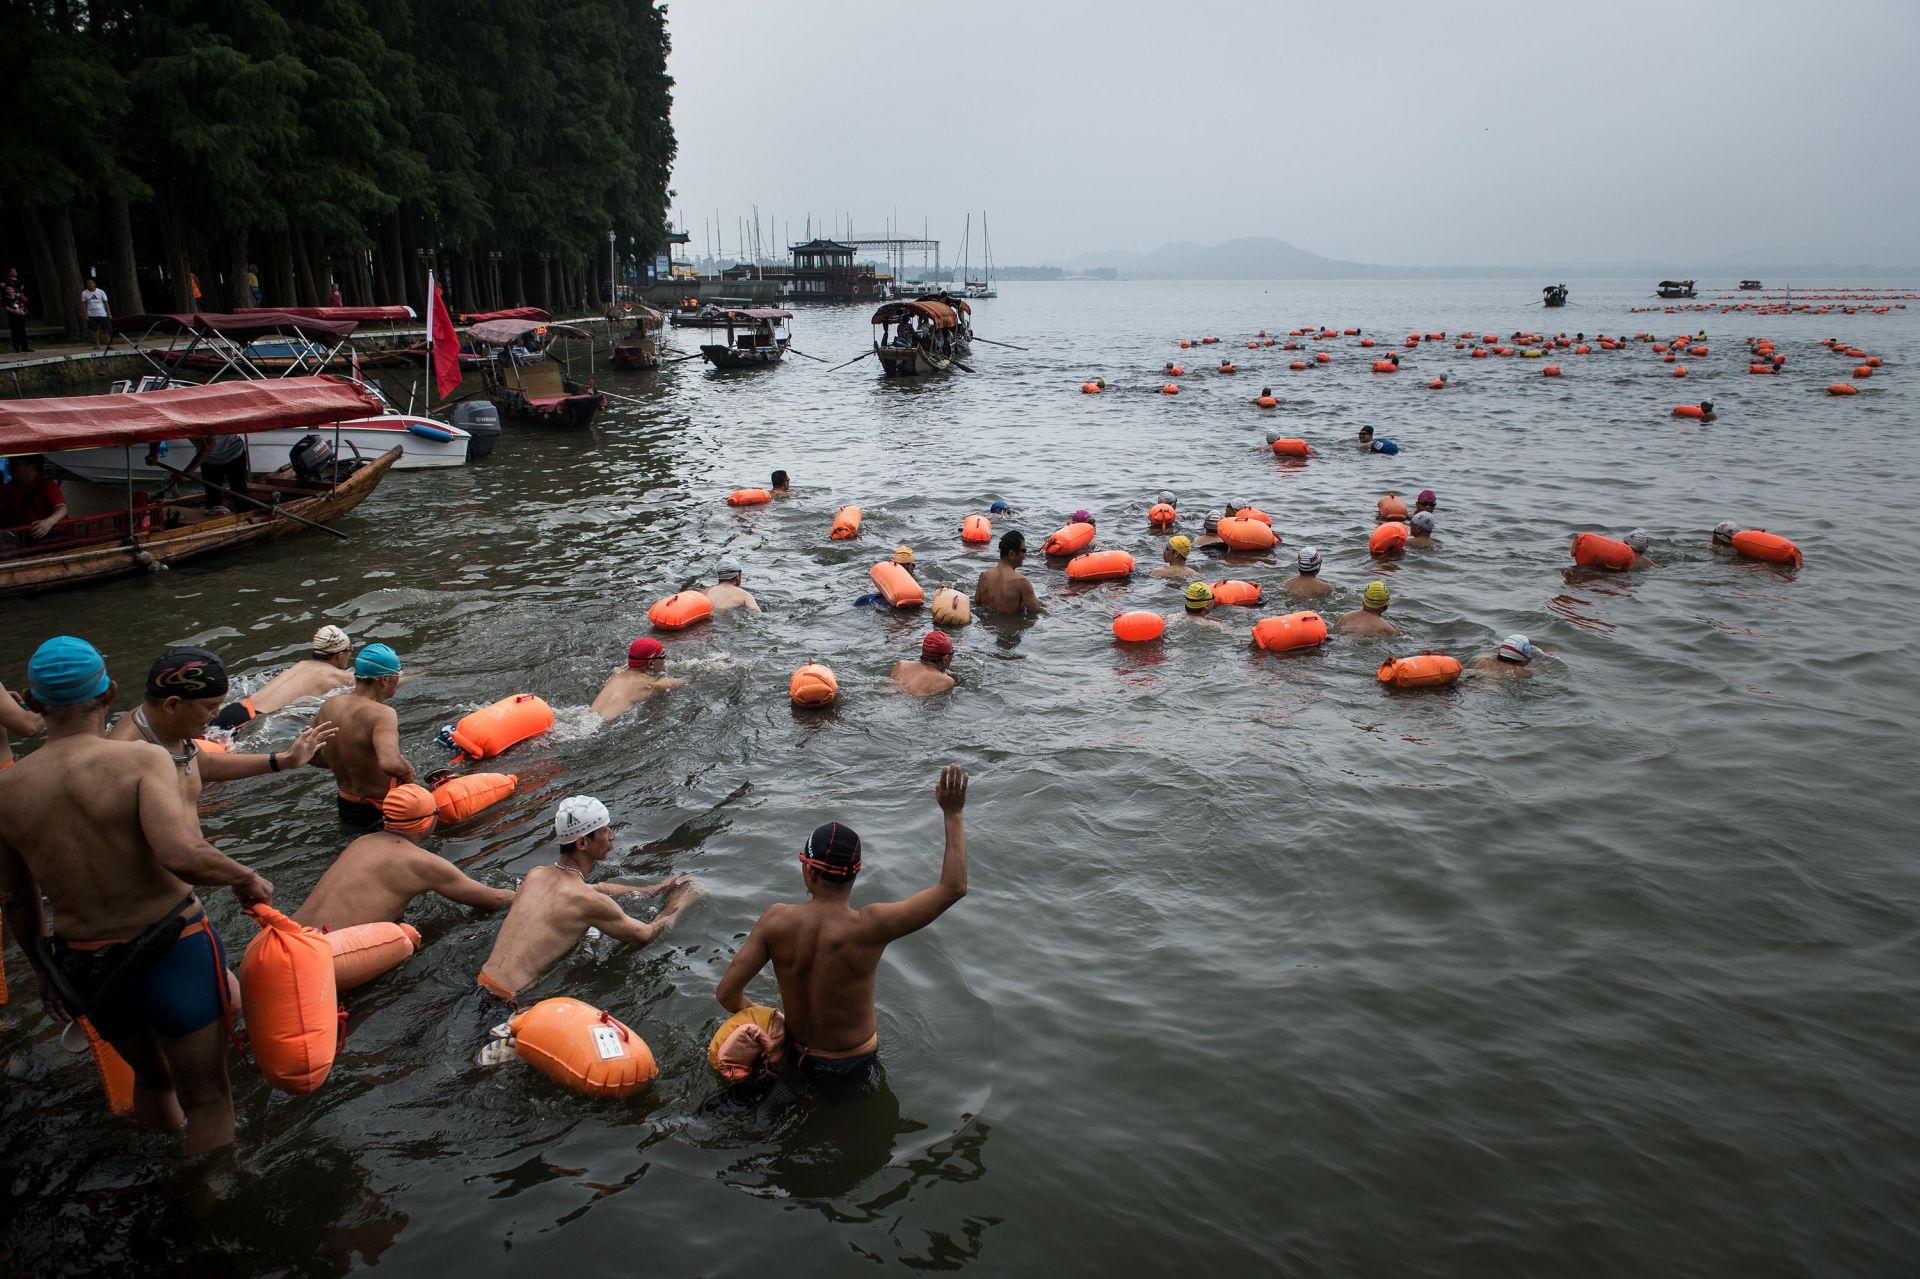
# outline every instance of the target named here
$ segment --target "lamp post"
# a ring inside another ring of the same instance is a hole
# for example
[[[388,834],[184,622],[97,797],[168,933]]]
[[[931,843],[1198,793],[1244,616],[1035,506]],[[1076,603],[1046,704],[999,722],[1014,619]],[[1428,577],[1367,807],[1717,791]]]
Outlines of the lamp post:
[[[616,245],[617,241],[617,232],[610,228],[607,238],[609,246],[609,296],[610,308],[618,306],[618,275]]]

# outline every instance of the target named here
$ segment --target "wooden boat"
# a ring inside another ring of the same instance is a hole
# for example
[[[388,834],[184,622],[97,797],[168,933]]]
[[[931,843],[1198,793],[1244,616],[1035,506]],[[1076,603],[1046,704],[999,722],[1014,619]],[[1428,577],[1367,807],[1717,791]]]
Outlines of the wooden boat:
[[[705,304],[699,303],[698,299],[689,299],[676,308],[669,316],[669,323],[674,327],[709,327],[716,316],[729,309],[740,309],[753,306],[753,300],[745,298],[721,298]]]
[[[40,592],[145,571],[324,525],[359,506],[399,460],[402,450],[394,448],[348,475],[304,480],[288,468],[249,485],[261,504],[210,515],[199,498],[188,501],[152,501],[129,486],[124,509],[62,521],[43,539],[33,540],[27,528],[0,530],[0,595]],[[318,436],[344,417],[364,415],[372,402],[361,388],[339,378],[313,377],[174,388],[145,393],[0,402],[0,453],[17,454],[61,446],[121,449],[130,460],[136,448],[163,440],[306,427]]]
[[[915,299],[889,302],[878,308],[869,321],[875,328],[873,350],[880,363],[883,376],[903,377],[950,371],[969,353],[972,334],[969,305],[964,300],[945,293],[929,293]]]
[[[1762,281],[1755,279],[1744,279],[1739,282],[1738,288],[1743,291],[1759,291],[1763,288]]]
[[[756,307],[720,310],[709,322],[708,341],[699,346],[701,356],[717,369],[733,369],[763,366],[779,362],[787,352],[791,338],[789,324],[793,313],[782,308]],[[721,325],[725,328],[725,342],[712,341]]]
[[[1696,297],[1695,284],[1693,280],[1676,281],[1664,280],[1657,285],[1657,295],[1664,299],[1688,299]]]
[[[477,322],[469,328],[469,338],[489,354],[482,371],[488,396],[503,414],[549,426],[570,427],[587,425],[608,402],[590,380],[584,383],[572,377],[570,359],[565,367],[544,355],[530,360],[522,354],[522,344],[541,339],[552,345],[570,340],[586,342],[591,362],[593,339],[584,329],[523,319]]]
[[[659,337],[665,318],[661,312],[644,306],[633,306],[631,310],[633,329],[614,344],[609,357],[610,362],[614,367],[633,370],[648,370],[660,367]]]
[[[1563,284],[1557,284],[1552,286],[1544,286],[1543,291],[1543,305],[1550,308],[1565,307],[1568,296],[1568,288]]]

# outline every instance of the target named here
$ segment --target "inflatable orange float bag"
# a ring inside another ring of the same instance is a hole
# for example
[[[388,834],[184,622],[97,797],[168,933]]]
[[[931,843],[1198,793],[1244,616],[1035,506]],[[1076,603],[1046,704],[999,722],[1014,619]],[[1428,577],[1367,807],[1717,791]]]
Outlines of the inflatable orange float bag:
[[[1731,544],[1739,555],[1764,561],[1799,568],[1802,563],[1802,555],[1796,545],[1788,539],[1760,530],[1747,530],[1734,533]]]
[[[729,505],[738,507],[771,503],[771,494],[767,489],[749,488],[735,491],[729,494],[726,500]]]
[[[1092,542],[1096,531],[1094,525],[1075,522],[1062,527],[1047,538],[1043,546],[1043,554],[1047,556],[1065,556],[1075,554],[1084,549]]]
[[[712,617],[712,602],[703,592],[690,590],[678,592],[655,602],[648,610],[649,622],[658,630],[678,630]]]
[[[648,1045],[624,1023],[592,1005],[569,998],[547,998],[511,1019],[509,1026],[517,1055],[557,1083],[583,1095],[598,1097],[626,1097],[644,1088],[658,1076],[658,1069]]]
[[[1462,669],[1461,664],[1457,659],[1439,653],[1428,653],[1422,655],[1388,660],[1379,667],[1377,675],[1380,682],[1396,688],[1411,689],[1449,686],[1459,679]]]
[[[340,1017],[332,946],[319,930],[299,925],[268,905],[252,904],[244,910],[262,928],[241,958],[239,973],[248,1044],[264,1078],[276,1089],[295,1094],[312,1093],[323,1084],[331,1069],[340,1041]]]
[[[963,593],[953,587],[942,587],[935,592],[931,602],[931,612],[935,624],[945,627],[957,627],[969,625],[971,621],[971,610],[969,601]]]
[[[790,679],[789,694],[791,703],[797,707],[813,708],[830,705],[837,697],[837,678],[830,668],[820,663],[810,662],[794,672]]]
[[[1129,577],[1134,570],[1135,563],[1131,554],[1122,550],[1104,550],[1077,555],[1066,565],[1069,579],[1077,581],[1096,581]]]
[[[1328,637],[1328,630],[1324,619],[1316,612],[1302,611],[1282,616],[1265,618],[1256,624],[1252,633],[1253,642],[1264,651],[1278,652],[1313,647],[1325,642]]]
[[[858,506],[848,505],[839,509],[835,514],[829,535],[830,540],[848,540],[857,536],[862,522],[863,514]]]
[[[324,935],[332,953],[337,990],[343,991],[360,986],[398,966],[417,951],[420,939],[417,931],[405,923],[379,921],[329,931]]]
[[[476,773],[447,779],[431,787],[437,806],[437,819],[445,825],[467,820],[513,793],[517,787],[517,775],[497,773]]]
[[[896,608],[918,607],[925,602],[924,590],[915,577],[899,564],[887,560],[871,566],[870,576],[877,589],[889,606]]]
[[[1636,554],[1626,543],[1591,532],[1582,532],[1574,538],[1571,550],[1575,562],[1584,567],[1593,567],[1616,571],[1632,569]]]
[[[1113,618],[1112,628],[1115,638],[1123,642],[1144,642],[1160,638],[1165,631],[1166,623],[1164,617],[1156,612],[1141,610],[1122,613]]]
[[[549,705],[536,695],[522,694],[506,698],[469,714],[449,729],[443,730],[442,744],[454,749],[467,759],[480,760],[492,758],[520,742],[550,730],[554,722],[554,714]]]
[[[964,519],[961,528],[962,541],[969,544],[984,544],[992,540],[992,526],[988,516],[973,513]]]
[[[726,1019],[711,1038],[708,1052],[710,1064],[727,1080],[739,1080],[780,1063],[784,1057],[786,1034],[783,1015],[779,1010],[760,1006],[750,1006]]]
[[[1218,521],[1217,534],[1229,548],[1242,551],[1258,551],[1272,548],[1280,540],[1267,523],[1252,518],[1232,517]]]
[[[1409,526],[1395,521],[1389,521],[1378,525],[1369,538],[1369,553],[1376,556],[1383,556],[1404,549],[1409,536]]]
[[[134,1075],[131,1067],[119,1053],[100,1035],[87,1018],[81,1017],[76,1020],[84,1034],[99,1075],[110,1113],[115,1116],[124,1117],[133,1114]]]

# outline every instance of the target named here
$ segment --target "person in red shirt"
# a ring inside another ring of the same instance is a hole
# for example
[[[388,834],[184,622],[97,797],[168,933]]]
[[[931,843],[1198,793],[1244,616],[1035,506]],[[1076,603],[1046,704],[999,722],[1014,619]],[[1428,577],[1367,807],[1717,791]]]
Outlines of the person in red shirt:
[[[58,523],[67,516],[67,506],[59,484],[44,475],[44,457],[31,453],[10,459],[11,478],[0,489],[0,530],[11,530],[25,541],[39,541]]]

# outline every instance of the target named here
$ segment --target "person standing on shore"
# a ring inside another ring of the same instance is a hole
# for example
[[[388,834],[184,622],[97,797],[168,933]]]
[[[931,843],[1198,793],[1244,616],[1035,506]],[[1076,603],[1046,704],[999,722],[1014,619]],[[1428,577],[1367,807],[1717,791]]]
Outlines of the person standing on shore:
[[[16,268],[8,268],[4,283],[0,285],[0,308],[5,314],[13,351],[17,353],[29,353],[32,349],[28,344],[26,329],[26,319],[29,296]]]
[[[97,279],[90,277],[80,295],[85,314],[90,340],[96,342],[103,351],[110,345],[110,312],[108,295],[99,285]]]

